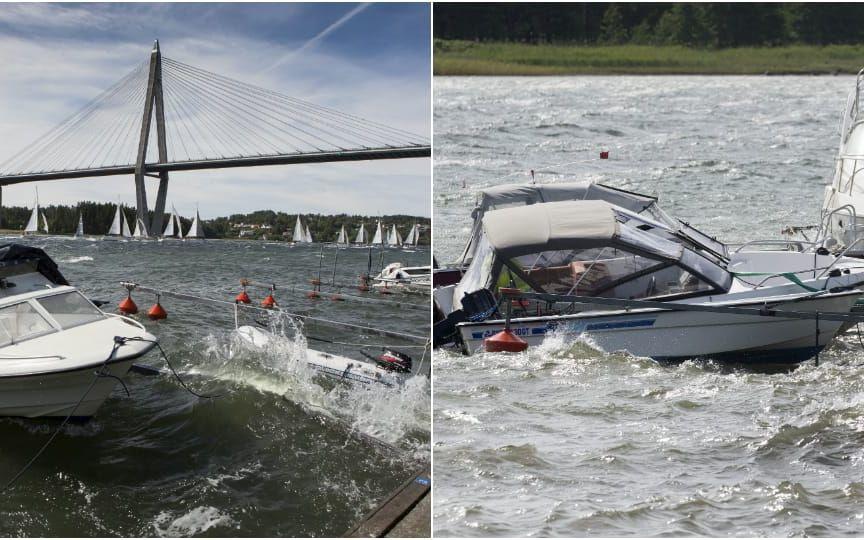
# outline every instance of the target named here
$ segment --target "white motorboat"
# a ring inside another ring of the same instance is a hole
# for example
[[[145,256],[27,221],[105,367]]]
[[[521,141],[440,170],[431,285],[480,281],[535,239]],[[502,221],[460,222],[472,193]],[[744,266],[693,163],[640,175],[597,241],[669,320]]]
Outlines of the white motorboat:
[[[864,118],[860,110],[861,103],[860,96],[864,80],[864,69],[858,73],[855,87],[848,97],[842,120],[839,150],[835,162],[835,168],[831,183],[825,187],[818,238],[820,244],[835,251],[843,250],[849,256],[864,257],[864,178],[858,178],[857,174],[864,168]]]
[[[128,372],[134,360],[145,354],[155,346],[155,338],[138,322],[128,318],[103,312],[66,281],[51,258],[40,249],[16,244],[0,245],[0,416],[35,417],[91,417],[109,396],[120,378]]]
[[[607,306],[545,300],[517,301],[511,324],[513,333],[535,346],[554,334],[571,340],[585,337],[605,352],[625,350],[635,355],[667,360],[708,357],[746,362],[773,362],[792,364],[809,358],[830,342],[844,323],[716,312],[675,311],[675,304],[785,309],[791,311],[848,313],[862,292],[856,288],[864,282],[864,271],[859,260],[815,253],[740,251],[727,258],[725,246],[706,246],[665,223],[599,199],[518,206],[489,211],[484,214],[471,261],[460,284],[436,290],[436,304],[448,317],[453,335],[468,354],[481,350],[485,339],[505,328],[496,294],[501,287],[533,293],[626,300],[638,307],[638,300],[662,301],[669,309],[611,309]]]
[[[375,364],[306,348],[305,359],[308,366],[319,374],[339,381],[366,384],[380,384],[386,386],[396,386],[404,382],[407,373],[411,371],[411,360],[403,358],[391,352],[377,359]],[[276,343],[278,338],[268,331],[253,326],[243,325],[236,329],[237,334],[248,343],[259,349],[265,349]]]
[[[428,294],[431,288],[431,269],[429,266],[411,267],[404,266],[399,261],[386,265],[378,275],[374,277],[372,287],[376,290],[390,292],[400,292],[421,293]]]

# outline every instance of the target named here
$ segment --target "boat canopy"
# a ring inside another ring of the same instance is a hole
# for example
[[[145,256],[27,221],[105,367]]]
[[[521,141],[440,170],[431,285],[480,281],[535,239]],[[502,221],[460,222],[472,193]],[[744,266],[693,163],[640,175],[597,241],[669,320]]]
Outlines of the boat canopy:
[[[481,191],[478,198],[477,210],[484,213],[489,210],[499,209],[512,206],[573,200],[605,200],[617,206],[639,213],[656,203],[657,198],[626,191],[590,182],[568,182],[570,183],[519,185],[510,184],[492,187]]]
[[[59,270],[57,264],[42,249],[13,243],[0,245],[0,272],[4,277],[21,273],[17,267],[28,267],[37,271],[51,282],[57,285],[70,285]]]
[[[480,233],[482,219],[487,212],[511,207],[569,201],[602,200],[635,213],[643,213],[662,223],[668,228],[674,230],[678,224],[656,205],[657,198],[590,182],[568,182],[568,183],[523,185],[511,184],[490,187],[479,192],[477,204],[472,213],[474,221],[471,236],[460,259],[465,264],[470,262],[474,254]]]
[[[575,294],[622,298],[646,298],[729,290],[733,276],[715,261],[680,241],[660,223],[650,218],[600,200],[566,201],[490,210],[482,219],[482,230],[474,259],[454,292],[454,304],[458,306],[463,295],[484,288],[495,289],[504,286],[557,294]]]

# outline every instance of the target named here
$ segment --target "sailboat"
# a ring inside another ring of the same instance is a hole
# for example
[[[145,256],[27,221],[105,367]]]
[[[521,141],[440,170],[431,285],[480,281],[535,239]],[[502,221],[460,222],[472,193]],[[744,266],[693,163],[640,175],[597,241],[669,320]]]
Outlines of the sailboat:
[[[24,231],[25,234],[36,234],[41,230],[48,235],[49,232],[47,220],[44,214],[40,209],[38,197],[38,190],[37,192],[35,205]],[[42,222],[42,226],[40,229],[40,217]]]
[[[347,245],[349,244],[347,235],[344,224],[342,225],[336,241],[337,246],[338,245]]]
[[[146,226],[141,218],[137,218],[135,228],[132,236],[137,239],[142,239],[148,237],[147,229]]]
[[[306,241],[305,231],[304,229],[299,214],[296,219],[295,226],[293,232],[292,241],[295,243],[305,243]]]
[[[396,228],[395,224],[393,224],[390,233],[388,234],[387,243],[388,246],[402,246],[402,239],[400,234]]]
[[[365,245],[368,241],[368,235],[365,228],[365,224],[361,222],[361,225],[356,236],[354,243],[360,245]]]
[[[83,219],[83,215],[79,213],[79,218],[76,230],[74,234],[73,233],[73,238],[81,238],[84,236]]]
[[[167,224],[162,234],[163,238],[175,238],[182,239],[183,237],[182,225],[178,213],[172,204],[172,211],[169,215]]]
[[[199,212],[196,208],[196,213],[191,225],[189,229],[186,234],[186,239],[204,239],[205,237],[203,228],[201,222]]]
[[[310,230],[307,223],[305,230],[305,240],[303,240],[307,243],[313,243],[314,241]]]
[[[125,213],[122,210],[122,205],[118,204],[112,224],[106,236],[111,236],[127,238],[131,238],[130,228],[126,219]]]
[[[416,246],[420,239],[420,226],[415,223],[408,235],[405,239],[405,246]]]
[[[371,243],[373,245],[384,245],[383,235],[381,222],[378,220],[376,231]]]

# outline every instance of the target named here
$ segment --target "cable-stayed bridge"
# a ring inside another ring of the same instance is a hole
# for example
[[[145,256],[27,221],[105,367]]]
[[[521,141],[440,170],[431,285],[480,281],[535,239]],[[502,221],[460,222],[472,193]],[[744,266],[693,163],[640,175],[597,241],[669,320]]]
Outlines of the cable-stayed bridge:
[[[0,187],[25,182],[134,174],[138,217],[151,234],[161,234],[170,172],[177,171],[290,164],[430,157],[431,148],[428,138],[225,77],[163,56],[156,40],[150,57],[74,114],[0,165]],[[159,178],[159,182],[152,223],[147,220],[149,210],[145,186],[145,177]]]

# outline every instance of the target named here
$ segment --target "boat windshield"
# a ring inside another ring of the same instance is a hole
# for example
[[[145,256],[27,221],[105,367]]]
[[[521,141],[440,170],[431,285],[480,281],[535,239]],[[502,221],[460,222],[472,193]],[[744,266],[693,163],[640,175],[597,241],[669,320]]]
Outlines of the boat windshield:
[[[28,302],[24,302],[0,308],[0,346],[4,346],[54,331],[54,327]]]
[[[654,259],[612,246],[578,250],[550,250],[522,255],[504,261],[496,283],[496,287],[507,287],[556,294],[638,299],[709,291],[715,288],[671,261]]]
[[[37,299],[44,309],[49,312],[52,316],[62,328],[68,328],[95,321],[105,317],[104,313],[97,308],[90,302],[78,291],[73,291],[65,293],[42,297]]]

